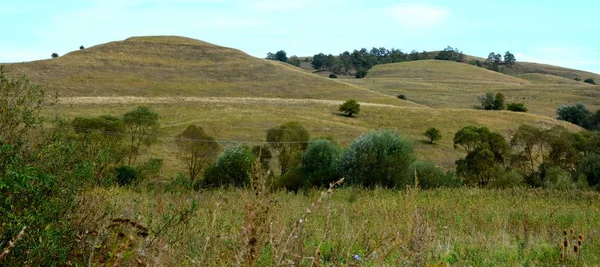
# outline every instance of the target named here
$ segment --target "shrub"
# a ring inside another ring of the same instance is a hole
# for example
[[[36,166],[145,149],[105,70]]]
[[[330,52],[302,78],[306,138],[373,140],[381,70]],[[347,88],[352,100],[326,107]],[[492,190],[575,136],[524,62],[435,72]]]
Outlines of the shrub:
[[[302,168],[306,177],[305,182],[307,186],[316,186],[318,187],[327,186],[331,183],[339,180],[338,170],[342,154],[342,148],[337,143],[324,139],[314,139],[309,142],[308,147],[302,158]]]
[[[415,174],[417,175],[418,183],[421,188],[425,189],[443,187],[457,187],[461,185],[460,179],[452,172],[446,173],[441,169],[431,162],[427,161],[415,161],[409,166],[408,177],[406,178],[406,182],[411,185],[414,185]]]
[[[523,177],[517,172],[513,170],[508,170],[502,166],[498,166],[494,169],[493,176],[487,187],[496,188],[508,188],[519,187],[523,185]]]
[[[135,183],[138,182],[138,179],[140,176],[138,172],[135,168],[126,165],[122,165],[116,168],[115,169],[115,177],[117,184],[122,185],[120,186],[130,185]]]
[[[299,165],[300,163],[302,153],[307,147],[310,136],[309,132],[298,122],[288,122],[268,130],[266,139],[270,147],[278,153],[278,158],[281,170],[279,174],[284,175],[289,170]]]
[[[380,186],[392,188],[404,184],[403,179],[407,178],[408,168],[416,159],[412,146],[408,141],[401,137],[397,133],[386,131],[378,132],[363,135],[353,142],[349,148],[345,151],[341,164],[341,174],[347,179],[347,183],[369,187]]]
[[[144,180],[150,178],[156,177],[160,175],[162,171],[164,164],[163,159],[161,158],[150,158],[149,160],[143,163],[136,167],[140,180]]]
[[[564,120],[583,127],[586,122],[588,118],[592,113],[582,103],[578,103],[574,105],[565,105],[558,108],[556,112],[559,120]]]
[[[237,145],[232,147],[226,148],[218,158],[215,164],[206,169],[204,173],[204,184],[211,187],[218,186],[225,186],[229,185],[241,187],[249,184],[249,177],[255,157],[250,148],[241,145]]]
[[[593,187],[599,188],[600,180],[600,154],[591,154],[585,157],[584,157],[579,166],[579,170],[585,177],[589,185]]]
[[[574,80],[577,81],[581,81],[581,78],[579,77],[575,77]]]
[[[355,75],[356,78],[363,78],[367,75],[367,71],[365,70],[358,70]]]
[[[52,58],[56,58],[59,57],[58,53],[52,53],[51,56]]]
[[[334,79],[338,78],[337,75],[332,73],[333,74],[329,74],[329,78]]]
[[[404,100],[406,100],[407,99],[405,95],[401,94],[396,96],[398,97],[397,98]]]
[[[80,50],[84,50],[85,48],[82,44],[79,48]]]
[[[297,192],[301,188],[305,187],[306,183],[305,178],[304,180],[305,175],[301,167],[297,167],[290,170],[283,175],[279,177],[276,184],[276,188],[281,188],[292,191]]]
[[[348,117],[352,117],[353,114],[358,114],[360,111],[360,105],[356,100],[350,99],[351,100],[347,100],[346,102],[339,106],[338,110],[348,115]]]
[[[527,112],[528,110],[524,104],[525,103],[511,103],[506,106],[506,108],[507,110],[517,112]]]
[[[480,102],[483,109],[488,110],[500,110],[504,109],[504,96],[502,93],[498,93],[494,94],[493,92],[489,92],[484,96],[482,96],[478,97],[479,102]]]
[[[435,141],[440,140],[442,136],[440,132],[437,128],[433,127],[431,127],[424,132],[424,135],[428,137],[432,145],[434,142]]]
[[[544,188],[561,189],[570,189],[574,188],[574,184],[570,174],[565,170],[556,166],[552,166],[545,169],[543,174],[544,178]]]
[[[585,78],[584,82],[589,84],[596,85],[596,83],[594,79],[590,78],[586,79]]]

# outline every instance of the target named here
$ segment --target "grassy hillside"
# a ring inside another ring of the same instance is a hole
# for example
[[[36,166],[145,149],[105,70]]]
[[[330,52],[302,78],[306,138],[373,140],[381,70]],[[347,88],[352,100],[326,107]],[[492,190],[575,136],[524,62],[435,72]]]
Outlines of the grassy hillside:
[[[9,64],[5,67],[10,71],[25,73],[35,82],[41,84],[50,92],[58,91],[61,96],[181,96],[240,97],[245,96],[287,98],[339,99],[352,98],[367,102],[388,103],[399,105],[410,104],[382,94],[343,84],[305,72],[288,64],[260,59],[252,57],[238,50],[222,47],[188,38],[160,36],[162,37],[136,37],[121,41],[104,44],[73,52],[58,58],[25,63]]]
[[[534,63],[528,62],[517,62],[513,68],[506,68],[505,73],[509,75],[513,75],[518,76],[524,74],[530,73],[534,73],[552,75],[568,79],[573,80],[578,76],[581,80],[581,84],[586,78],[591,78],[597,81],[600,81],[600,74],[593,73],[584,71],[571,69],[562,67],[545,64]]]
[[[367,88],[394,96],[401,94],[405,95],[409,101],[435,108],[450,108],[473,109],[479,105],[477,97],[491,91],[504,93],[506,97],[506,102],[523,102],[529,108],[531,113],[554,117],[556,109],[565,104],[584,103],[591,109],[600,109],[600,86],[592,86],[586,83],[573,81],[551,75],[527,74],[518,78],[494,72],[473,66],[454,62],[428,60],[424,61],[418,61],[379,65],[370,70],[365,79],[343,79],[344,82]]]

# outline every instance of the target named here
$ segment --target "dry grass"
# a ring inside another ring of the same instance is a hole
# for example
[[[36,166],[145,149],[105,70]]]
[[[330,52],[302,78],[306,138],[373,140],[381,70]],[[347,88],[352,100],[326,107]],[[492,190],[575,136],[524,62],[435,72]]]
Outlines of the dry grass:
[[[555,243],[562,238],[561,229],[575,228],[586,237],[585,246],[580,261],[583,265],[593,265],[600,261],[600,255],[591,252],[600,250],[600,233],[596,227],[600,217],[599,194],[594,192],[532,190],[518,189],[501,191],[466,188],[428,190],[411,193],[380,189],[370,190],[344,188],[335,190],[330,199],[321,204],[321,208],[305,218],[306,208],[322,195],[318,190],[296,195],[280,191],[270,194],[269,214],[273,214],[262,230],[256,232],[264,242],[264,246],[255,246],[256,263],[260,266],[281,264],[280,255],[287,255],[284,259],[301,259],[300,265],[342,265],[369,264],[391,266],[442,262],[457,266],[501,265],[505,266],[528,265],[552,265],[558,263],[561,250]],[[189,224],[173,226],[171,234],[160,236],[161,250],[149,262],[171,266],[192,265],[221,266],[239,263],[237,255],[247,247],[239,240],[247,240],[249,203],[256,203],[256,196],[253,190],[233,189],[196,192],[181,191],[170,193],[142,189],[134,190],[114,188],[110,189],[96,189],[87,193],[89,200],[80,209],[105,211],[109,217],[131,217],[151,229],[149,239],[153,238],[153,230],[161,226],[173,207],[192,201],[198,202],[198,208],[189,219]],[[282,246],[296,227],[299,218],[304,218],[301,232],[297,232],[302,241],[292,250],[290,245]],[[285,260],[282,262],[293,265],[300,263]],[[354,260],[355,255],[361,260]],[[526,239],[527,245],[521,243]]]

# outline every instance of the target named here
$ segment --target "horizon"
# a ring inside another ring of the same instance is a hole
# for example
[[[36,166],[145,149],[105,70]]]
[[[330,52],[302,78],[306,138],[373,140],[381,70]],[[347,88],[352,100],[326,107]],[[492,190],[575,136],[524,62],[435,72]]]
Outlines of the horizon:
[[[60,1],[52,3],[35,0],[24,3],[0,3],[0,7],[11,24],[0,43],[0,63],[7,63],[49,59],[53,52],[61,56],[72,51],[114,41],[121,41],[133,36],[166,35],[182,36],[237,49],[256,57],[265,58],[268,52],[286,51],[288,55],[309,56],[320,53],[337,55],[342,52],[363,48],[382,47],[400,49],[404,52],[441,50],[448,46],[456,48],[469,55],[486,58],[490,52],[501,53],[511,51],[519,62],[534,62],[582,70],[600,74],[600,52],[593,47],[600,39],[594,34],[600,27],[593,10],[600,7],[600,3],[549,3],[538,1],[524,3],[509,1],[503,3],[471,1],[449,4],[442,1],[379,1],[375,3],[356,0],[335,0],[324,3],[315,0],[261,1],[219,0],[114,0],[104,1],[96,0],[85,3],[73,1]]]

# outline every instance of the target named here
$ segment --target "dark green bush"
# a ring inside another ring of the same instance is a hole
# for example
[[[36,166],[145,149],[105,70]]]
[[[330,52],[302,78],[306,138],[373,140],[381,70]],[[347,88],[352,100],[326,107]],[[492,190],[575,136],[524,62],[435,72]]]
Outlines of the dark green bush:
[[[305,175],[301,167],[291,169],[282,176],[278,178],[276,184],[276,188],[281,188],[292,191],[296,192],[302,188],[306,185]]]
[[[527,112],[528,110],[524,103],[511,103],[506,106],[506,108],[507,110],[517,112]]]
[[[457,176],[450,172],[446,173],[441,169],[431,162],[427,161],[415,161],[409,166],[408,177],[406,178],[406,182],[411,185],[414,185],[415,175],[417,176],[419,187],[425,189],[443,187],[457,187],[461,185],[461,181]]]
[[[241,145],[237,145],[225,149],[214,164],[206,169],[204,173],[204,185],[211,187],[220,186],[235,186],[242,187],[249,184],[250,174],[255,157],[250,148]]]
[[[517,172],[513,170],[507,170],[504,166],[499,166],[494,169],[493,177],[487,186],[493,188],[510,188],[523,186],[523,177]]]
[[[589,84],[596,85],[596,83],[594,79],[590,78],[586,79],[585,78],[584,82]]]
[[[398,133],[386,131],[377,131],[362,136],[355,140],[345,152],[341,164],[341,174],[345,177],[348,184],[369,187],[380,186],[392,188],[405,184],[404,178],[408,177],[408,168],[416,159],[412,145],[405,139],[401,137]]]
[[[332,73],[333,74],[329,74],[329,78],[334,79],[338,78],[337,75]]]
[[[138,172],[135,168],[126,165],[122,165],[116,168],[115,169],[115,177],[117,184],[121,185],[122,186],[134,184],[138,182],[140,176]]]
[[[341,178],[338,171],[341,158],[343,152],[341,147],[338,144],[326,139],[314,139],[310,141],[307,149],[303,155],[302,160],[302,168],[306,177],[305,180],[306,186],[316,186],[318,187],[327,186],[331,183],[336,181]]]
[[[580,164],[579,168],[580,172],[584,175],[588,183],[591,187],[600,188],[600,154],[591,154],[585,157],[584,157]]]
[[[164,164],[163,159],[159,158],[150,158],[149,160],[136,167],[136,169],[140,177],[140,179],[145,180],[149,178],[157,177],[161,174]]]
[[[397,98],[404,100],[406,100],[407,99],[405,95],[401,94],[396,96],[398,97]]]
[[[363,78],[367,75],[367,71],[365,70],[358,70],[355,75],[356,78]]]

